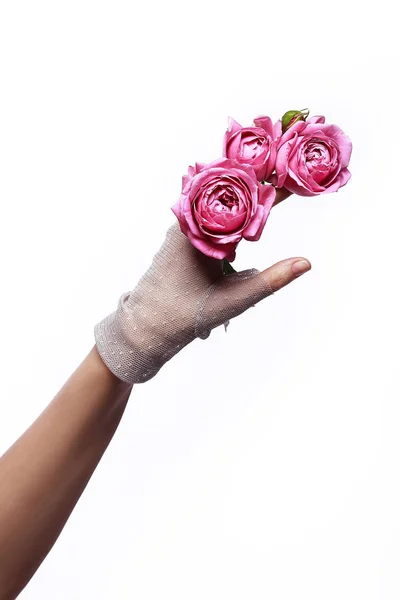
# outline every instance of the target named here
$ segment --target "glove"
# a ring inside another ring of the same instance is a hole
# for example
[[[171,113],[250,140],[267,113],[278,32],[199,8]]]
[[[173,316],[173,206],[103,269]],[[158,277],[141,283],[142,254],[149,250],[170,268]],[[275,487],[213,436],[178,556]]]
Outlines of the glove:
[[[206,256],[193,247],[189,240],[180,230],[179,225],[175,224],[168,231],[163,245],[155,256],[151,265],[133,291],[123,294],[119,301],[117,310],[95,326],[95,338],[98,351],[107,367],[120,379],[131,384],[144,382],[152,378],[166,362],[196,338],[206,339],[214,328],[226,323],[272,293],[271,287],[257,270],[253,269],[227,275],[223,273],[223,262]]]

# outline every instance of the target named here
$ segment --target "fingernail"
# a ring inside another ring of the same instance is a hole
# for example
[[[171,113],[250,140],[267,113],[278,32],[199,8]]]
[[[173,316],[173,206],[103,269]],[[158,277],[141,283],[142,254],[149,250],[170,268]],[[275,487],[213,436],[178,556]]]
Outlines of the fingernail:
[[[294,277],[298,277],[300,276],[311,269],[311,264],[306,260],[302,259],[292,264],[292,273],[296,276]]]

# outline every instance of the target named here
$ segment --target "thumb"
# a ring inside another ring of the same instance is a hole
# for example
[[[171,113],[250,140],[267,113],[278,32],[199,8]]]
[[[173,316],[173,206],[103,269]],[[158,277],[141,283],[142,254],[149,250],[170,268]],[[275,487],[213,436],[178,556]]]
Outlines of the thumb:
[[[270,288],[272,294],[287,285],[311,269],[311,264],[307,259],[300,257],[283,260],[270,267],[259,274],[258,278],[264,282],[267,288]]]
[[[205,339],[212,329],[243,313],[249,308],[280,289],[310,269],[311,265],[307,259],[301,258],[291,258],[279,262],[262,272],[251,270],[235,273],[221,277],[209,290],[198,314],[196,328],[196,336]]]
[[[232,311],[232,316],[239,314],[268,296],[279,290],[293,281],[311,269],[311,264],[307,259],[299,257],[284,260],[277,263],[262,272],[254,270],[244,271],[223,277],[222,284],[220,292],[224,294],[227,300],[227,291]]]

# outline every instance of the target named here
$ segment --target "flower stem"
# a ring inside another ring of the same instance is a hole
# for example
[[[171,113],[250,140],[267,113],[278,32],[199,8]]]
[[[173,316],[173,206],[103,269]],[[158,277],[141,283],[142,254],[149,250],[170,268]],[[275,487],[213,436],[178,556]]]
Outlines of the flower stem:
[[[238,272],[232,267],[232,265],[225,259],[223,259],[222,268],[224,276],[225,275],[227,275]]]

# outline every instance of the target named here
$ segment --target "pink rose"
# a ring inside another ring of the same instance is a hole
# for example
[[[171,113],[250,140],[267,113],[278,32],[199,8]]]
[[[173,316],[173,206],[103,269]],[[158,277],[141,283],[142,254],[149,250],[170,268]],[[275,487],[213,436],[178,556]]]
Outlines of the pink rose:
[[[207,165],[196,163],[195,167],[189,167],[188,174],[183,177],[182,193],[178,201],[172,209],[178,220],[182,231],[196,248],[206,255],[218,259],[234,260],[236,247],[242,238],[256,242],[260,237],[275,199],[275,190],[274,186],[260,184],[253,169],[248,166],[226,158],[217,160]]]
[[[291,126],[283,135],[279,141],[276,160],[276,174],[270,180],[280,188],[284,187],[291,192],[303,196],[312,196],[324,193],[334,192],[347,183],[351,176],[347,167],[351,156],[352,144],[349,138],[335,125],[325,124],[325,116],[315,116],[304,122],[300,121]]]
[[[270,176],[273,171],[275,166],[277,134],[269,117],[259,117],[254,120],[255,127],[244,128],[234,120],[230,118],[228,129],[225,134],[223,145],[223,156],[234,159],[240,163],[252,166],[260,182]]]

